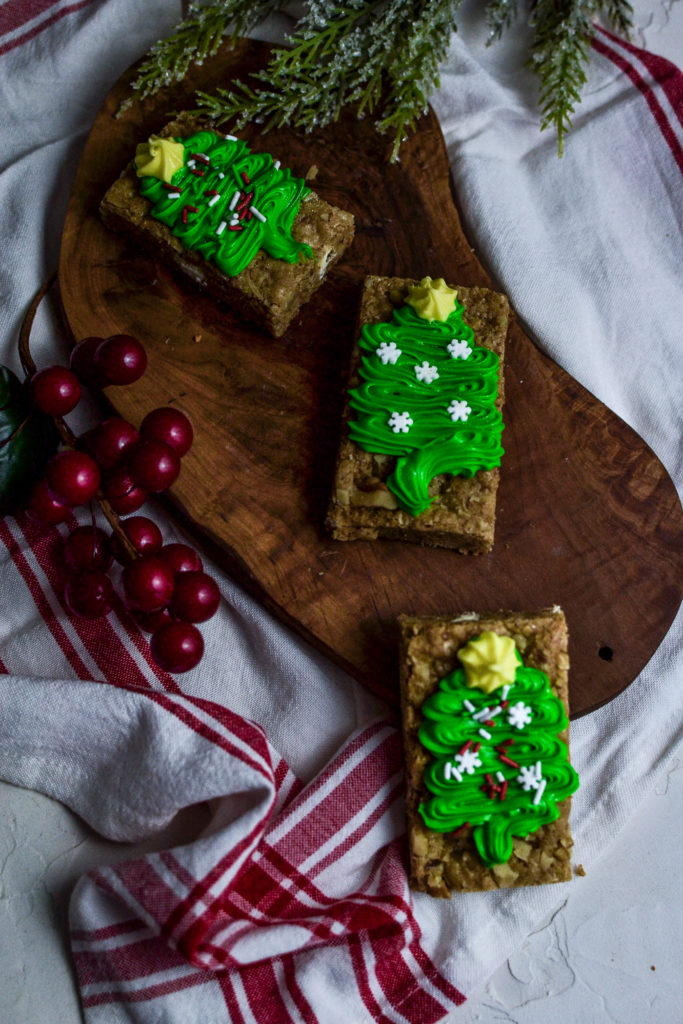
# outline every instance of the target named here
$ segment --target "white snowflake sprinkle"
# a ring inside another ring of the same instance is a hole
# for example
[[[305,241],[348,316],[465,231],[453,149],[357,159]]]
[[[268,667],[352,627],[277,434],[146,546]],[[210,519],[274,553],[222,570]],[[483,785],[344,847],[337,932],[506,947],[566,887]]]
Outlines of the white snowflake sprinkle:
[[[410,416],[409,412],[392,412],[388,422],[394,433],[398,433],[400,432],[407,433],[414,422]]]
[[[376,353],[378,357],[384,365],[396,363],[402,352],[397,346],[395,342],[391,341],[390,343],[382,342],[377,348]]]
[[[430,384],[439,378],[438,370],[436,366],[430,365],[427,361],[423,361],[422,364],[415,365],[414,369],[417,380],[423,382]]]
[[[451,417],[452,421],[466,421],[473,410],[471,408],[465,400],[453,400],[449,405],[447,410]]]
[[[462,773],[473,774],[475,769],[481,766],[481,761],[477,752],[471,750],[467,750],[455,755],[455,759],[458,763],[459,768]]]
[[[465,339],[452,339],[447,348],[448,351],[452,358],[465,360],[471,355],[472,349]]]
[[[530,767],[522,766],[516,780],[522,787],[524,791],[529,791],[532,789],[537,789],[539,785],[539,780],[537,779],[534,767]]]
[[[508,708],[507,720],[509,725],[521,729],[531,722],[532,716],[531,709],[522,702],[518,702]]]

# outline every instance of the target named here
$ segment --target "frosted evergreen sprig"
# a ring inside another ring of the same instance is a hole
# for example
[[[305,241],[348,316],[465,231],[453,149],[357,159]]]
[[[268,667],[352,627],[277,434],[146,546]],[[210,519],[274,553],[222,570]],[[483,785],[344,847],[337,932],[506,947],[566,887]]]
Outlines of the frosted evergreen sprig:
[[[632,7],[626,0],[532,0],[529,21],[534,31],[531,56],[527,64],[538,75],[540,82],[539,104],[541,112],[541,128],[554,127],[558,138],[558,153],[562,155],[565,135],[571,129],[573,113],[580,101],[581,93],[587,77],[588,50],[594,30],[593,18],[601,16],[623,34],[627,34],[631,24]]]
[[[219,124],[231,121],[237,131],[251,120],[262,125],[264,130],[286,124],[309,131],[337,120],[343,108],[352,108],[358,116],[374,116],[377,130],[393,135],[391,157],[396,160],[401,144],[427,106],[430,95],[439,85],[439,68],[446,56],[461,0],[308,0],[287,45],[273,48],[269,65],[245,82],[237,81],[210,94],[198,91],[195,113]],[[619,33],[628,34],[633,11],[628,0],[502,0],[487,0],[486,13],[491,43],[510,30],[524,5],[533,34],[529,64],[540,80],[541,128],[555,128],[560,154],[585,82],[594,18],[602,18]],[[201,63],[216,52],[225,33],[242,36],[272,13],[286,6],[288,0],[212,0],[204,5],[192,4],[188,16],[168,39],[156,44],[141,66],[133,87],[142,98],[185,76],[191,63]]]
[[[201,64],[216,53],[226,32],[230,29],[234,37],[246,34],[272,13],[286,4],[287,0],[216,0],[206,5],[195,3],[189,5],[187,17],[180,22],[169,37],[156,43],[140,66],[131,87],[137,94],[122,103],[119,113],[128,108],[136,98],[143,99],[157,92],[163,87],[182,80],[186,75],[191,64]]]
[[[413,1],[355,0],[342,4],[325,0],[313,0],[288,41],[289,48],[276,48],[266,69],[253,75],[250,84],[239,81],[213,94],[199,92],[197,114],[204,115],[219,124],[230,120],[238,130],[251,120],[263,125],[264,130],[287,124],[309,131],[337,120],[344,107],[352,107],[360,117],[381,110],[375,124],[380,131],[393,133],[392,160],[397,157],[400,144],[427,106],[429,94],[438,86],[438,69],[445,56],[453,29],[455,10],[463,0]]]

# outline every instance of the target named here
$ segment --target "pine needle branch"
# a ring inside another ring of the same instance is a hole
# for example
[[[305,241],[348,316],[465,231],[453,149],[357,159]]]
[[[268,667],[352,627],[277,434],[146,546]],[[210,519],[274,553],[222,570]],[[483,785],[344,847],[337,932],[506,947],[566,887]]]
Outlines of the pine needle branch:
[[[534,30],[531,55],[528,64],[540,79],[539,103],[541,114],[541,130],[554,127],[558,141],[558,154],[562,157],[565,136],[572,126],[572,117],[579,102],[587,76],[589,46],[594,30],[593,19],[601,13],[611,23],[614,18],[623,33],[631,26],[631,6],[624,0],[533,0],[529,21]]]
[[[249,82],[237,81],[210,94],[198,91],[195,113],[221,125],[229,121],[236,131],[252,120],[267,129],[287,124],[308,131],[336,121],[344,108],[352,108],[358,116],[373,115],[378,130],[393,135],[391,158],[397,160],[400,145],[427,107],[430,94],[439,86],[439,68],[447,54],[461,0],[308,0],[287,45],[274,47],[267,68],[250,76]],[[560,156],[585,84],[595,17],[601,16],[616,32],[627,35],[633,19],[629,0],[526,0],[527,17],[534,34],[528,64],[538,77],[541,129],[555,128]],[[192,62],[199,63],[214,54],[228,30],[235,36],[246,34],[267,16],[286,5],[286,0],[211,0],[203,6],[195,4],[173,35],[153,48],[133,84],[137,96],[144,98],[163,86],[183,78]],[[490,42],[500,38],[520,15],[520,0],[487,0],[486,11]]]
[[[177,25],[172,35],[154,45],[140,67],[131,88],[137,93],[122,104],[119,114],[129,107],[135,99],[143,99],[169,84],[180,81],[185,77],[192,63],[201,64],[216,53],[228,28],[232,29],[233,38],[246,34],[269,15],[286,4],[287,0],[215,0],[207,5],[191,4],[186,18]]]
[[[379,131],[393,134],[392,159],[396,159],[403,139],[426,109],[429,95],[438,85],[438,69],[446,54],[454,26],[455,12],[462,0],[351,0],[347,3],[311,2],[287,48],[276,48],[266,69],[252,76],[251,84],[237,82],[228,90],[219,90],[214,96],[199,92],[196,114],[208,116],[219,124],[231,121],[237,131],[250,120],[263,125],[265,129],[287,123],[307,131],[336,121],[345,107],[352,107],[359,116],[381,112],[375,123]]]

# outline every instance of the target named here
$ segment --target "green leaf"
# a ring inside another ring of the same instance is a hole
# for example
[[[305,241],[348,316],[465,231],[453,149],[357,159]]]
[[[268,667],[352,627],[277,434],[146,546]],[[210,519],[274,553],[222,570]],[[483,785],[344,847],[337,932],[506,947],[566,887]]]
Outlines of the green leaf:
[[[59,446],[59,435],[52,417],[40,412],[33,407],[27,392],[16,375],[3,365],[0,369],[0,516],[10,513],[24,503],[32,486],[42,475],[46,462]]]

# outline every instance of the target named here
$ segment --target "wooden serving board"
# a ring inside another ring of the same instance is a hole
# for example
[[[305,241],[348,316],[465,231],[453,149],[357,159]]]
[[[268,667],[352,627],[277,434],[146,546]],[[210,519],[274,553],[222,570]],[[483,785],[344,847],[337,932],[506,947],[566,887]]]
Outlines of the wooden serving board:
[[[108,390],[114,409],[137,424],[155,406],[175,404],[191,416],[197,438],[170,497],[182,523],[201,538],[207,551],[278,616],[372,690],[398,706],[396,616],[456,614],[470,610],[564,608],[570,628],[571,706],[575,716],[597,707],[621,692],[639,673],[661,641],[681,601],[681,508],[673,485],[654,454],[630,428],[538,350],[515,322],[511,328],[506,367],[506,422],[495,548],[489,556],[475,557],[394,542],[332,542],[322,527],[332,475],[347,364],[364,274],[444,277],[454,285],[491,285],[460,228],[445,147],[436,118],[430,110],[402,150],[400,164],[387,164],[387,141],[378,138],[370,124],[348,116],[335,126],[306,135],[287,130],[243,133],[253,148],[271,152],[301,177],[317,165],[316,192],[356,215],[356,238],[351,248],[284,337],[275,341],[170,274],[163,266],[102,226],[97,215],[99,199],[133,154],[137,143],[162,126],[174,111],[193,105],[193,90],[211,88],[265,65],[268,46],[244,40],[192,72],[188,80],[114,118],[132,76],[130,72],[116,84],[95,121],[82,156],[64,226],[58,277],[64,309],[75,338],[129,332],[144,341],[149,357],[148,373],[133,387]]]

